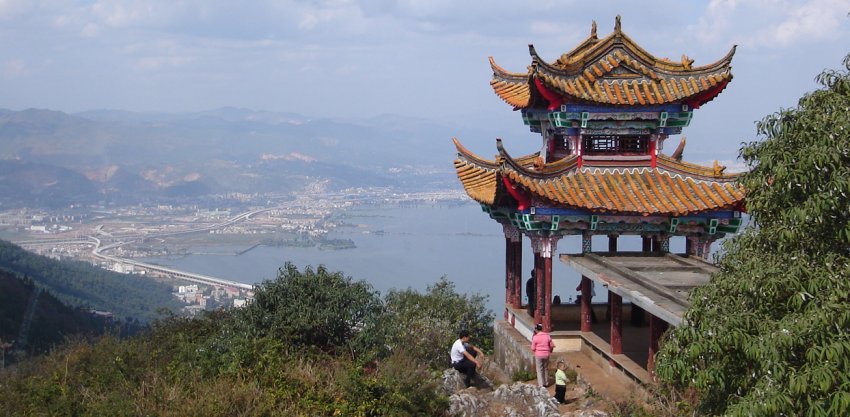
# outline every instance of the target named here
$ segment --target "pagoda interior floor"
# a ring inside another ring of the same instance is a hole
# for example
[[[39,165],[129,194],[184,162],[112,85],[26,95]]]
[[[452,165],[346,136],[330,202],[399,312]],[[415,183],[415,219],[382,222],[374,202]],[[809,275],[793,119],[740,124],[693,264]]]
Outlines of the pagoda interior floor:
[[[647,364],[650,336],[648,323],[644,322],[639,326],[633,325],[628,314],[624,314],[621,324],[622,346],[623,355],[645,369]],[[580,305],[562,305],[556,307],[560,310],[575,310],[563,315],[570,318],[560,319],[553,319],[551,336],[557,338],[559,333],[572,336],[580,331],[580,322],[577,318]],[[597,315],[597,322],[592,324],[591,332],[607,345],[605,350],[610,352],[610,321],[605,316],[606,304],[593,304]],[[525,315],[524,311],[516,311],[518,319],[531,321],[529,316]],[[625,304],[624,309],[628,311],[631,307]]]

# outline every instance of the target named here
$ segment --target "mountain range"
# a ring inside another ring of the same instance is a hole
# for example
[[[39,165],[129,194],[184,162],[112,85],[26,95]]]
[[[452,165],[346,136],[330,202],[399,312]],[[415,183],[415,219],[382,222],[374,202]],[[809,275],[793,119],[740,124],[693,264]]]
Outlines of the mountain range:
[[[0,110],[0,209],[20,207],[59,207],[75,204],[121,204],[189,198],[232,192],[256,193],[296,191],[311,181],[326,180],[331,190],[359,186],[390,186],[410,190],[457,187],[452,162],[455,152],[450,139],[458,130],[426,120],[390,115],[352,121],[330,118],[313,119],[294,113],[259,111],[235,108],[222,108],[194,113],[143,113],[114,110],[95,110],[72,114],[42,109]],[[469,136],[493,138],[493,134],[483,130],[474,132]]]

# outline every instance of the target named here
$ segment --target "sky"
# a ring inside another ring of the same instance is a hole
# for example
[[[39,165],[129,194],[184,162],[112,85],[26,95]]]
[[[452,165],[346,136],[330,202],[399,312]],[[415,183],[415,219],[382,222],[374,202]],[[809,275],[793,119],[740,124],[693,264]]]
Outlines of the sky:
[[[676,60],[686,53],[698,67],[718,60],[734,45],[739,45],[732,63],[734,80],[718,98],[697,110],[687,135],[686,160],[735,160],[740,143],[756,139],[755,122],[773,112],[794,106],[801,95],[818,87],[813,78],[825,68],[839,68],[850,47],[850,0],[692,0],[597,1],[415,0],[245,1],[189,0],[0,0],[0,107],[14,110],[41,108],[71,112],[99,109],[169,112],[191,112],[230,106],[260,110],[297,112],[313,117],[365,118],[385,114],[421,117],[455,127],[462,142],[466,126],[486,126],[501,131],[510,152],[511,137],[523,143],[533,143],[533,136],[522,125],[520,117],[491,91],[489,57],[508,70],[523,73],[530,62],[527,45],[533,43],[543,59],[553,61],[588,37],[592,20],[597,21],[600,38],[613,31],[615,15],[622,15],[622,30],[651,54]],[[495,149],[472,149],[489,156]]]

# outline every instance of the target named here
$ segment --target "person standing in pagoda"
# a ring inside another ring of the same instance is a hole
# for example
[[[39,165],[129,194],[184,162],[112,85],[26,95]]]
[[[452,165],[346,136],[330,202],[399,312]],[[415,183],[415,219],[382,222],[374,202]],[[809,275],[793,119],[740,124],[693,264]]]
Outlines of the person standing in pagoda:
[[[542,387],[548,386],[548,374],[549,358],[555,347],[554,343],[549,333],[543,331],[543,325],[538,323],[535,328],[535,332],[531,342],[531,349],[535,357],[535,361],[538,385]]]
[[[531,276],[526,283],[526,293],[528,300],[527,307],[527,311],[530,316],[534,318],[534,310],[536,305],[535,301],[536,295],[535,269],[531,269]]]

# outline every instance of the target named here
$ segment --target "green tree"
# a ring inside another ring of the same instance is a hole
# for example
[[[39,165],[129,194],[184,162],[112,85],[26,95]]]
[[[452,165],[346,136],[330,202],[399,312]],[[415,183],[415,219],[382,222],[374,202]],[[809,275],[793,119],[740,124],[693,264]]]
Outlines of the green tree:
[[[411,289],[390,291],[385,297],[386,307],[386,318],[382,327],[389,347],[395,351],[403,351],[410,356],[433,368],[442,369],[449,366],[448,352],[460,329],[465,329],[470,332],[471,342],[486,352],[492,348],[494,315],[485,307],[486,297],[479,294],[469,295],[458,294],[453,283],[443,277],[428,288],[424,294]]]
[[[361,337],[370,334],[367,330],[373,327],[382,310],[382,304],[378,294],[366,281],[353,281],[339,272],[329,272],[323,265],[314,270],[308,266],[301,273],[293,263],[287,262],[280,270],[276,280],[268,281],[257,287],[254,299],[239,315],[249,323],[248,328],[257,333],[251,336],[268,336],[280,339],[299,346],[315,346],[321,349],[333,349],[347,346],[358,348],[365,343]]]
[[[850,54],[844,59],[845,70],[827,70],[816,78],[823,87],[802,97],[796,107],[770,115],[756,125],[760,140],[745,144],[739,153],[750,169],[740,180],[747,191],[747,208],[752,217],[752,226],[724,245],[724,254],[719,260],[720,269],[708,286],[695,290],[691,297],[692,305],[682,325],[670,334],[659,355],[656,373],[664,380],[696,391],[700,411],[714,415],[747,416],[834,416],[850,414]]]

